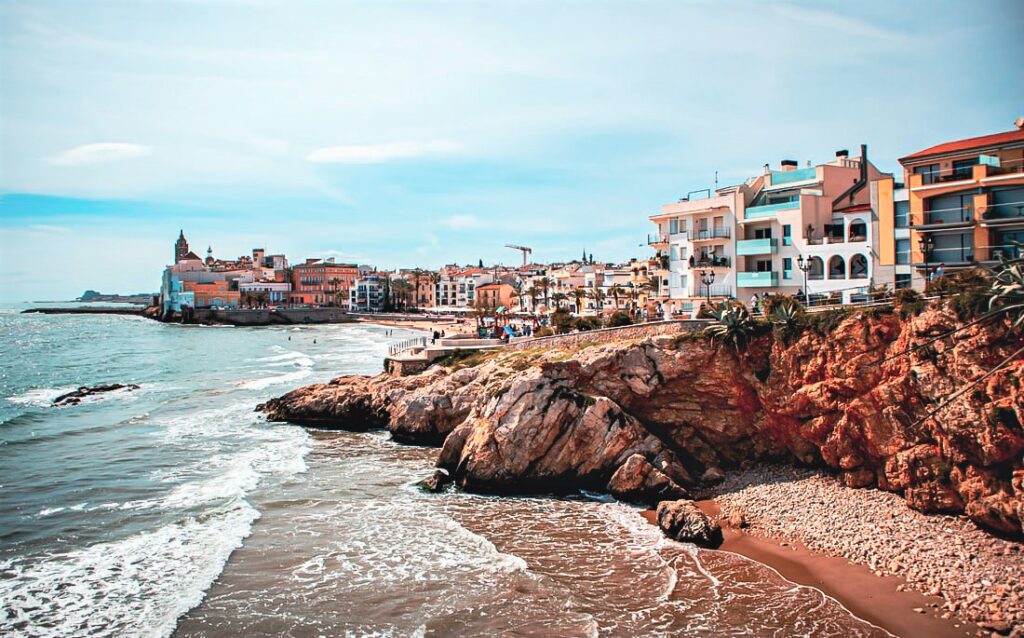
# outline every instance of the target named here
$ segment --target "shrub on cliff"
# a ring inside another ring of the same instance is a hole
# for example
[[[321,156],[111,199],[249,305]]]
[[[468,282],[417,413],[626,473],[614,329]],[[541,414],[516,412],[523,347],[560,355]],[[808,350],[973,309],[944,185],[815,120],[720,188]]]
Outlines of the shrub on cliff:
[[[611,315],[606,322],[606,327],[618,327],[631,325],[633,323],[629,315],[624,312],[618,311]]]
[[[580,317],[575,320],[574,325],[575,329],[581,331],[590,331],[601,327],[600,321],[598,319],[591,317]]]
[[[893,297],[893,304],[901,319],[906,319],[912,316],[918,315],[925,308],[926,304],[919,292],[911,288],[905,288],[896,291]]]
[[[775,335],[785,343],[800,333],[800,321],[806,313],[802,305],[791,298],[779,295],[771,297],[771,302],[768,308],[768,315]]]
[[[573,318],[571,312],[564,308],[558,308],[551,316],[551,324],[557,334],[566,334],[572,331],[573,325]]]
[[[534,337],[545,337],[554,335],[554,331],[550,327],[546,326],[542,326],[534,331],[533,334]]]
[[[933,295],[938,295],[945,298],[949,308],[954,311],[958,318],[962,321],[974,320],[989,311],[989,301],[992,291],[992,278],[987,272],[980,268],[972,268],[933,279],[926,287],[926,294]]]

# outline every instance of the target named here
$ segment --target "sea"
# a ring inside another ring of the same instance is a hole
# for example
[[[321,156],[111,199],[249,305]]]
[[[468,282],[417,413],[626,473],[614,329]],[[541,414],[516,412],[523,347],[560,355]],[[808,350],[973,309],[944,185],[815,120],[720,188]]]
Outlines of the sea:
[[[389,345],[418,333],[368,324],[247,328],[168,325],[133,316],[20,314],[20,306],[0,309],[0,635],[69,637],[374,636],[888,636],[887,632],[857,618],[819,590],[790,582],[768,567],[729,552],[709,551],[667,539],[635,509],[595,493],[568,497],[492,497],[459,492],[423,493],[415,483],[431,474],[438,449],[395,444],[385,432],[353,433],[266,422],[254,409],[257,404],[296,387],[344,374],[378,374]],[[136,383],[140,388],[98,395],[74,406],[53,407],[52,399],[81,385]]]

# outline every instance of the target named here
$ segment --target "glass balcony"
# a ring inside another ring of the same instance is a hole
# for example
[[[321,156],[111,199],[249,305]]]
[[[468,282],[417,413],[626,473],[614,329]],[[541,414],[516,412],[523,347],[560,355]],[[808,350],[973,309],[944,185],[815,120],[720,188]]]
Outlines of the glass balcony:
[[[757,287],[773,287],[778,286],[778,273],[774,271],[768,272],[741,272],[737,273],[737,287],[744,287],[748,288]]]
[[[769,254],[774,254],[778,252],[778,244],[777,239],[769,238],[763,239],[750,239],[738,241],[736,247],[737,255],[742,256]]]
[[[731,229],[722,227],[724,228],[704,229],[697,230],[694,234],[692,240],[695,241],[710,239],[729,238],[731,237]]]
[[[802,181],[810,180],[816,178],[816,169],[812,167],[802,169],[787,171],[776,171],[771,173],[771,182],[772,186]]]
[[[757,206],[746,208],[744,215],[745,219],[754,219],[774,217],[778,211],[794,209],[798,209],[800,205],[799,201],[786,202]]]

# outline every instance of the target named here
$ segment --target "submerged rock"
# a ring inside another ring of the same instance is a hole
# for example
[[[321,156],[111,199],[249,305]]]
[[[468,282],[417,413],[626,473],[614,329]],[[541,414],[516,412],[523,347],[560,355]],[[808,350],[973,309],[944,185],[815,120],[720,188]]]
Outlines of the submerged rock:
[[[447,484],[451,482],[451,476],[449,472],[442,468],[438,468],[431,476],[418,483],[421,489],[430,492],[437,493],[442,491]]]
[[[136,384],[126,384],[116,383],[112,384],[89,386],[82,386],[71,392],[59,396],[53,399],[52,404],[57,407],[63,407],[76,405],[86,398],[100,394],[121,390],[131,391],[141,388]]]
[[[720,526],[703,513],[693,500],[663,501],[657,505],[656,518],[658,525],[666,535],[678,541],[692,543],[702,547],[714,549],[720,546],[724,540]]]

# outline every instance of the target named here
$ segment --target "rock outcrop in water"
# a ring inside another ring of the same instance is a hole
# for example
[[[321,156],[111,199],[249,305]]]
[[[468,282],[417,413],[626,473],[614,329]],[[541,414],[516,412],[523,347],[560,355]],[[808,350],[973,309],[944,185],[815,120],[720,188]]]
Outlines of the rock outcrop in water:
[[[101,394],[122,390],[129,391],[135,390],[141,387],[136,384],[126,384],[116,383],[114,384],[104,384],[93,386],[82,386],[73,391],[61,395],[53,399],[52,404],[56,407],[64,407],[78,405],[84,399]]]
[[[830,327],[825,319],[789,338],[764,330],[740,353],[700,337],[658,337],[642,341],[581,348],[568,352],[504,352],[447,369],[440,366],[414,377],[343,377],[327,384],[302,388],[261,406],[270,419],[352,429],[386,427],[401,441],[443,445],[438,464],[466,489],[494,492],[568,491],[582,488],[606,490],[643,502],[660,493],[671,499],[681,489],[721,475],[721,470],[768,458],[833,469],[847,485],[901,492],[913,508],[928,512],[963,512],[982,527],[1020,536],[1024,509],[1024,398],[1021,386],[1022,360],[1002,368],[936,417],[920,421],[940,401],[995,366],[1023,343],[1002,326],[976,326],[917,350],[907,351],[959,325],[951,311],[934,307],[906,320],[895,314],[855,314]]]
[[[720,526],[703,513],[694,501],[685,500],[663,501],[657,505],[656,520],[658,525],[667,536],[679,541],[692,543],[702,547],[717,549],[723,542],[723,534]]]

